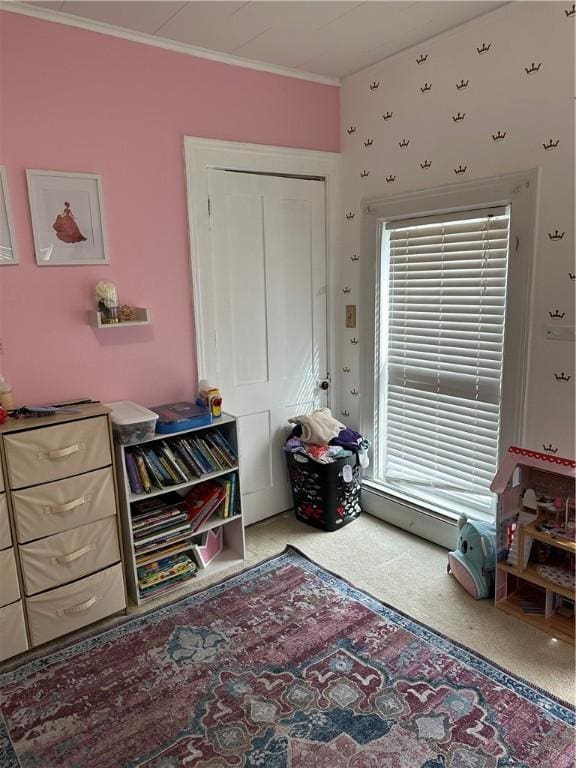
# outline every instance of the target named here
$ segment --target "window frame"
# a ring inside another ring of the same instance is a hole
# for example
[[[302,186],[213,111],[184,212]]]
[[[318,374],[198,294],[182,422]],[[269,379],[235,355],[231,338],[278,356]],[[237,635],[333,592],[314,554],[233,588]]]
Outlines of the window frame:
[[[509,445],[522,444],[526,426],[526,401],[534,263],[536,207],[538,180],[538,169],[525,172],[362,201],[360,280],[359,302],[362,309],[360,323],[361,340],[360,377],[362,397],[360,417],[360,430],[375,446],[378,440],[376,404],[375,397],[380,388],[378,365],[377,330],[379,324],[381,243],[384,223],[389,220],[466,211],[498,205],[510,205],[510,245],[508,269],[508,285],[504,343],[500,435],[498,450],[498,462]],[[442,513],[433,512],[408,494],[394,491],[367,471],[364,485],[375,492],[370,511],[387,520],[385,499],[418,511],[454,521],[457,516],[448,510]],[[395,518],[403,513],[396,509]]]

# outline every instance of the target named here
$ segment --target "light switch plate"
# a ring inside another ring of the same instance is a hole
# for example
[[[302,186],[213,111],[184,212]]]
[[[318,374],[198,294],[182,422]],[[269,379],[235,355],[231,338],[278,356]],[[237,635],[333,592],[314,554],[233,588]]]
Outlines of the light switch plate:
[[[356,305],[346,305],[346,328],[356,328]]]

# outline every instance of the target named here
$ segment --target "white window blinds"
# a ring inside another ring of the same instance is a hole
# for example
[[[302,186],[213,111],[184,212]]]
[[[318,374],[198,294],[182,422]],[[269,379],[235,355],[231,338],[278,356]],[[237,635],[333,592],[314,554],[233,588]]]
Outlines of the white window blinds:
[[[488,487],[497,468],[509,233],[509,209],[504,207],[386,223],[383,233],[379,348],[381,386],[379,408],[380,470],[383,483],[407,491],[440,512],[452,509],[490,512],[493,499]]]

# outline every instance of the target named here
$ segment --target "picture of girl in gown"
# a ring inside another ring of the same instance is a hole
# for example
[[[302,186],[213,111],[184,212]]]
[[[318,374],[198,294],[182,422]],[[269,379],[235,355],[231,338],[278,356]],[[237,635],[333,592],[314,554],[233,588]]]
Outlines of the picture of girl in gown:
[[[71,210],[69,202],[65,202],[63,212],[57,215],[53,228],[56,232],[58,239],[65,243],[78,243],[88,240],[80,231],[75,218]]]

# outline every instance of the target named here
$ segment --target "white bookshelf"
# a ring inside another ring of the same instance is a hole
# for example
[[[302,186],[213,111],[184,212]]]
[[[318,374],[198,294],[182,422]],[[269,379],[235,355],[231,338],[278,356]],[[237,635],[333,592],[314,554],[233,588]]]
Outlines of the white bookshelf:
[[[155,553],[151,552],[145,557],[141,556],[137,565],[132,524],[132,505],[136,502],[176,491],[184,498],[190,488],[215,478],[224,478],[236,473],[237,514],[227,518],[211,517],[182,541],[181,546],[175,541],[171,554],[185,553],[195,560],[191,541],[206,531],[222,527],[223,537],[223,551],[204,568],[200,568],[192,578],[177,582],[161,595],[200,586],[204,578],[222,570],[243,564],[245,555],[245,545],[238,464],[232,467],[204,474],[185,483],[175,484],[162,489],[153,486],[149,493],[135,493],[131,490],[126,462],[126,451],[137,446],[146,446],[162,440],[168,441],[189,435],[219,430],[238,457],[237,423],[235,418],[228,414],[223,414],[210,425],[170,434],[157,434],[149,439],[129,444],[116,446],[116,454],[127,585],[130,598],[137,605],[159,598],[158,594],[142,595],[138,585],[137,568],[158,559]]]

